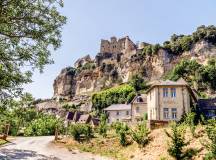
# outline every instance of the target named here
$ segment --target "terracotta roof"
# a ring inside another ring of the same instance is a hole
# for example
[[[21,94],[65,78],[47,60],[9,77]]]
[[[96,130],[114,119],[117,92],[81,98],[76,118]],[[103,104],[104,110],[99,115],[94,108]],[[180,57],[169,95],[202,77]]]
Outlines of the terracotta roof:
[[[105,111],[118,110],[131,110],[131,105],[129,104],[114,104],[104,109]]]

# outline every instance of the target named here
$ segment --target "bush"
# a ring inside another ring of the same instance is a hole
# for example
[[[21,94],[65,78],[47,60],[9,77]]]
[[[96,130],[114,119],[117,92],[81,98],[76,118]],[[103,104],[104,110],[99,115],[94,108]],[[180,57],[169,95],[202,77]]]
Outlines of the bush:
[[[47,115],[43,115],[43,116],[34,120],[25,128],[24,133],[25,136],[44,136],[53,135],[55,134],[55,130],[57,126],[62,125],[63,125],[63,122],[62,122],[58,120],[53,116]]]
[[[206,130],[208,138],[211,141],[207,143],[202,144],[208,149],[209,153],[207,155],[206,153],[205,159],[207,160],[211,160],[216,159],[216,120],[209,120],[207,125]]]
[[[193,136],[194,138],[196,136],[195,131],[196,130],[195,119],[196,113],[192,112],[188,113],[187,113],[185,117],[185,123],[188,125]]]
[[[139,146],[139,147],[143,147],[149,142],[149,138],[148,136],[150,132],[148,128],[147,127],[146,117],[144,117],[143,121],[139,124],[138,124],[136,129],[135,130],[131,130],[131,134],[132,138]]]
[[[119,137],[119,141],[122,146],[124,146],[128,145],[127,136],[127,135],[129,132],[129,126],[128,128],[127,124],[120,122],[116,123],[115,126],[116,133]]]
[[[182,125],[177,125],[175,122],[171,125],[172,131],[171,135],[170,133],[169,133],[165,130],[166,135],[171,139],[171,143],[169,144],[168,153],[172,156],[178,160],[181,160],[184,155],[183,154],[183,147],[187,145],[187,143],[185,143],[185,131],[186,131],[184,126]]]
[[[100,122],[99,126],[98,130],[99,128],[99,134],[103,136],[104,137],[108,136],[107,135],[107,131],[108,127],[107,122],[107,118],[105,114],[102,114],[100,118]]]
[[[93,136],[93,130],[91,126],[87,124],[73,124],[75,125],[71,125],[69,128],[69,132],[70,134],[74,139],[75,140],[80,142],[82,139],[85,140],[89,141]]]

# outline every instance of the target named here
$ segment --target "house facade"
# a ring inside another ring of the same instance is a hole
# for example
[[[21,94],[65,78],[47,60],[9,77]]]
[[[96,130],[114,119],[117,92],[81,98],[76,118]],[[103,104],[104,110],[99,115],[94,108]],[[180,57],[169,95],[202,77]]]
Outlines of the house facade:
[[[131,121],[131,105],[129,104],[114,104],[110,106],[104,109],[104,110],[108,117],[107,122],[110,124],[114,122],[122,121],[127,122]]]
[[[183,114],[189,112],[191,107],[191,103],[196,102],[196,97],[191,89],[183,79],[182,78],[177,81],[172,81],[168,80],[164,81],[159,81],[155,82],[147,92],[147,105],[148,119],[151,120],[155,120],[168,121],[173,120],[177,121],[180,120]]]
[[[148,112],[147,107],[147,95],[145,94],[138,94],[131,102],[131,119],[133,123],[135,123],[139,121],[143,118],[144,114]]]

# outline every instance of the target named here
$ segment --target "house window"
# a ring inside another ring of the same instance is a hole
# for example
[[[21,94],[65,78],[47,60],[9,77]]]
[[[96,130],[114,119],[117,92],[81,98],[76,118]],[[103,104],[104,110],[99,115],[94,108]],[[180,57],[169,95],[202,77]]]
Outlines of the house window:
[[[129,115],[129,111],[126,111],[126,115]]]
[[[168,88],[163,88],[163,97],[168,97]]]
[[[116,113],[117,117],[119,115],[119,111],[117,111]]]
[[[164,119],[169,119],[169,109],[167,108],[163,108],[163,111]]]
[[[138,97],[137,100],[137,102],[143,102],[143,101],[142,97]]]
[[[177,117],[177,108],[173,108],[171,109],[172,113],[172,119],[176,119]]]
[[[171,97],[176,97],[176,88],[171,88]]]
[[[139,113],[139,109],[140,111],[139,107],[136,107],[136,112]]]

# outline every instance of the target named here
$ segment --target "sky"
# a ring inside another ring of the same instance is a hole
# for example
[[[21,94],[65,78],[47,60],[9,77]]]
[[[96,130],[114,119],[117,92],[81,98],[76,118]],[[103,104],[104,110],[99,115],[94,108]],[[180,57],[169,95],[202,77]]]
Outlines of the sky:
[[[170,38],[171,34],[191,34],[199,25],[216,25],[216,0],[135,0],[64,0],[64,7],[59,9],[60,13],[67,17],[67,23],[62,30],[62,46],[56,51],[52,51],[52,57],[55,62],[54,64],[46,66],[42,74],[37,71],[35,71],[32,78],[33,82],[30,84],[24,85],[24,91],[32,93],[35,98],[51,98],[53,95],[53,82],[62,69],[68,66],[72,66],[77,59],[89,54],[90,54],[92,58],[99,52],[100,44],[101,39],[109,39],[113,36],[120,38],[128,35],[134,43],[140,42],[157,43],[162,43]]]

